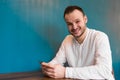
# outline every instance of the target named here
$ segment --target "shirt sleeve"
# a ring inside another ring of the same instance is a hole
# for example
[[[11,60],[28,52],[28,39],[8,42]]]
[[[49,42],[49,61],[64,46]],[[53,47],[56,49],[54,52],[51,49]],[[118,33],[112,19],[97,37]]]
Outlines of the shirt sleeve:
[[[55,64],[59,64],[64,65],[65,61],[66,63],[65,52],[63,44],[64,45],[63,43],[62,43],[56,55],[49,63]]]
[[[95,44],[96,48],[95,53],[95,65],[88,66],[84,67],[66,67],[66,72],[65,77],[67,78],[71,78],[86,79],[105,79],[114,80],[112,73],[112,62],[111,53],[109,41],[107,35],[103,33],[104,34],[97,34],[97,35],[95,39]]]

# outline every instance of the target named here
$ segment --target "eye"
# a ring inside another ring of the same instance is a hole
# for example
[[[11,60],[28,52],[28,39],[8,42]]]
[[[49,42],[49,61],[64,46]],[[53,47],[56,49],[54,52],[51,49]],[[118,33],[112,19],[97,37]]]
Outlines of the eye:
[[[76,23],[79,23],[81,21],[76,21]]]
[[[67,23],[68,26],[71,26],[73,24],[71,23]]]

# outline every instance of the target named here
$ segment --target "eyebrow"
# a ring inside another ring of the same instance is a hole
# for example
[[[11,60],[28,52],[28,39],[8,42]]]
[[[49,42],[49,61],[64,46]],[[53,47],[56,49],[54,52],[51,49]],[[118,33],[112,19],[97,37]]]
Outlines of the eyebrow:
[[[80,22],[80,19],[76,18],[78,19],[73,20],[76,21],[78,21],[79,20]],[[66,20],[66,23],[72,23],[70,22]]]

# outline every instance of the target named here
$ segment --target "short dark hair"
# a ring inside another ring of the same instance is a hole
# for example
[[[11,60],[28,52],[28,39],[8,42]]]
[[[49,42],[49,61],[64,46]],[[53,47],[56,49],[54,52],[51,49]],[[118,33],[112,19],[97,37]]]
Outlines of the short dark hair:
[[[69,6],[65,9],[64,13],[64,17],[65,19],[65,15],[70,13],[74,11],[74,10],[78,10],[83,13],[84,16],[85,14],[82,8],[78,6]]]

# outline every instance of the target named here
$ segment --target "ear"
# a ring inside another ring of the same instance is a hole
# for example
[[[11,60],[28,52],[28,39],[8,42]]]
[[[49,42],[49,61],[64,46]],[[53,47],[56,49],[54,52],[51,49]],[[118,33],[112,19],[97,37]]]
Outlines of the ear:
[[[87,23],[88,19],[86,15],[84,17],[85,23]]]

